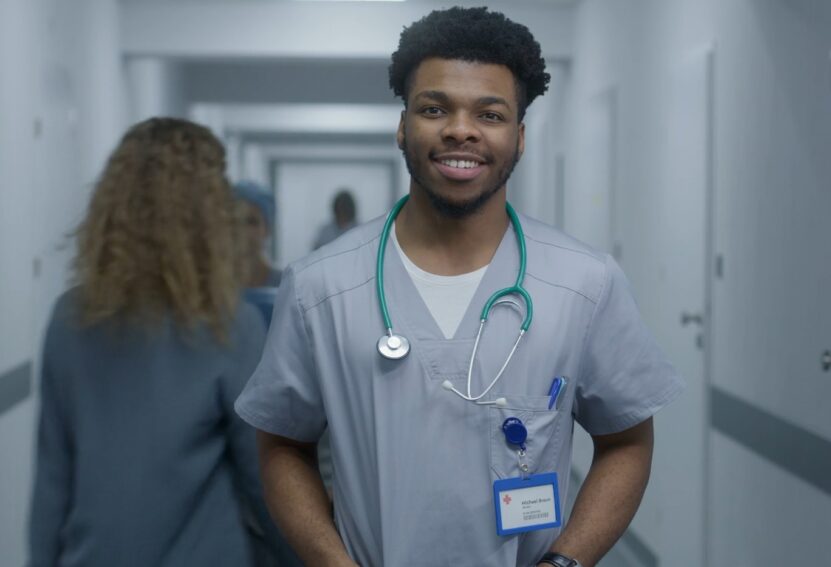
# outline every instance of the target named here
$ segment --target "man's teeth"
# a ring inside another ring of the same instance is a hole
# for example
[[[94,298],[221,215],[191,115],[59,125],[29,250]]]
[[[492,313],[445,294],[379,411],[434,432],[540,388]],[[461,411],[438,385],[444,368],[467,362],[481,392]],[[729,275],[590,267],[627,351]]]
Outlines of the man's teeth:
[[[456,160],[443,160],[440,162],[444,165],[455,168],[469,169],[477,167],[479,163],[474,161]]]

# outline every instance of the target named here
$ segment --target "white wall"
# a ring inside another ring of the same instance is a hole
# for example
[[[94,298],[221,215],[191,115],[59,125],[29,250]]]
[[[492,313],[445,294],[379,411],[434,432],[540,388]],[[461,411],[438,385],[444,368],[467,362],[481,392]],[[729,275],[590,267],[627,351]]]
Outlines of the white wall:
[[[831,4],[806,0],[628,0],[584,0],[576,15],[567,188],[566,228],[580,237],[594,239],[610,204],[599,205],[581,184],[594,168],[585,141],[596,95],[611,87],[617,92],[616,170],[614,178],[619,237],[623,245],[623,265],[633,284],[644,316],[667,351],[678,352],[669,339],[671,325],[678,325],[678,308],[661,288],[663,243],[673,238],[684,217],[662,218],[675,202],[668,163],[685,157],[671,154],[667,144],[672,73],[690,53],[710,47],[714,55],[712,164],[713,210],[712,253],[724,257],[724,276],[708,280],[712,310],[708,377],[687,376],[691,390],[657,419],[656,459],[651,488],[632,527],[666,566],[760,565],[779,555],[798,563],[825,564],[831,556],[831,543],[812,526],[827,526],[831,513],[831,495],[710,426],[709,395],[720,390],[767,413],[773,423],[790,424],[831,441],[831,423],[825,402],[831,394],[831,378],[820,370],[820,354],[831,345],[831,305],[823,294],[831,282],[831,265],[828,261],[831,161],[831,83],[828,76],[831,45]],[[705,489],[706,506],[680,510],[672,509],[681,492]],[[704,463],[683,469],[677,465],[703,449]],[[766,439],[762,452],[781,443],[781,439]],[[697,396],[703,403],[699,409],[689,403]],[[800,461],[820,456],[802,455]]]
[[[134,123],[153,117],[164,116],[184,117],[187,111],[184,95],[184,88],[179,64],[172,60],[156,57],[128,57],[125,66],[125,70],[127,82],[127,94],[129,102],[130,121]]]
[[[81,218],[91,183],[123,127],[123,87],[118,49],[118,25],[115,1],[89,0],[69,3],[58,0],[0,0],[0,157],[0,314],[0,376],[27,360],[37,360],[38,347],[50,306],[67,281],[67,263],[72,251],[65,236]],[[30,397],[0,416],[0,550],[0,565],[23,566],[25,559],[24,527],[32,478],[32,450],[36,404],[35,397]]]
[[[564,151],[565,111],[565,88],[568,83],[568,65],[564,62],[556,61],[548,63],[547,70],[551,76],[548,92],[534,101],[529,108],[524,119],[525,127],[525,151],[508,184],[510,202],[518,211],[553,225],[557,224],[558,215],[557,204],[557,157]]]
[[[831,231],[827,213],[831,210],[831,162],[828,158],[831,137],[831,3],[806,0],[726,3],[719,11],[718,34],[722,55],[719,67],[719,112],[724,125],[719,133],[717,241],[718,251],[725,256],[725,277],[716,288],[716,302],[735,307],[717,312],[719,346],[715,361],[722,371],[715,377],[716,384],[777,415],[831,439],[831,421],[825,401],[831,393],[831,375],[819,373],[819,354],[831,344],[831,305],[826,294],[831,282],[831,263],[827,262]],[[759,356],[744,356],[755,351]]]

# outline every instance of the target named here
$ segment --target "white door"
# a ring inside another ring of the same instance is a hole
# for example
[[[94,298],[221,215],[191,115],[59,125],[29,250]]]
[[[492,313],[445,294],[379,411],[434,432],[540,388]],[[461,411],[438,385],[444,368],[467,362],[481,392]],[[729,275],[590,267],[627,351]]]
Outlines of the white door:
[[[275,231],[277,264],[283,266],[310,253],[319,228],[332,220],[332,199],[341,188],[348,188],[355,198],[358,223],[363,222],[384,214],[390,209],[395,195],[395,169],[392,161],[314,161],[282,161],[276,166],[275,179],[277,227]]]
[[[661,190],[653,212],[660,220],[657,280],[651,290],[658,295],[649,302],[662,307],[653,310],[649,322],[661,346],[686,381],[687,389],[669,410],[656,415],[656,444],[652,479],[642,508],[634,525],[636,533],[648,535],[647,545],[656,553],[661,565],[677,567],[699,567],[704,565],[704,525],[706,494],[707,384],[706,361],[708,312],[707,303],[709,275],[707,268],[712,168],[712,50],[707,48],[691,52],[670,69],[662,153],[658,161]]]

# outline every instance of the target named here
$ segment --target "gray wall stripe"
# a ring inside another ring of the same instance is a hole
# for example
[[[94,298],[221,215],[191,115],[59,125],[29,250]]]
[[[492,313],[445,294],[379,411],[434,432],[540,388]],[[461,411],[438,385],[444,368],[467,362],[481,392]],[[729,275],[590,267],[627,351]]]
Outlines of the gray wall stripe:
[[[711,420],[713,428],[831,496],[831,441],[819,436],[812,432],[792,424],[721,389],[712,386],[710,395],[711,409]]]
[[[643,540],[636,535],[631,529],[627,529],[616,545],[616,546],[623,545],[630,554],[637,560],[639,565],[643,567],[659,567],[659,558],[646,544]],[[574,495],[574,487],[582,485],[583,479],[579,473],[572,467],[570,472],[571,484],[570,491],[572,495],[569,499],[573,501]]]
[[[32,386],[31,379],[32,366],[31,361],[28,361],[0,376],[0,414],[4,413],[20,402],[27,398],[31,393]]]

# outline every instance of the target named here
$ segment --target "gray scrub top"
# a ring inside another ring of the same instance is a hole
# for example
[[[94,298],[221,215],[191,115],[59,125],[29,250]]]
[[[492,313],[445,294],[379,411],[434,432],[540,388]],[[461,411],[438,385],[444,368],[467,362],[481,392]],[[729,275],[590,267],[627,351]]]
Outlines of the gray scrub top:
[[[486,399],[507,398],[507,407],[477,406],[442,388],[443,380],[451,380],[458,390],[466,390],[467,368],[483,305],[494,291],[514,284],[519,262],[516,234],[508,229],[453,339],[445,339],[393,248],[386,252],[385,287],[393,328],[411,340],[411,354],[395,362],[379,356],[375,344],[384,331],[375,285],[375,262],[383,218],[373,220],[289,267],[284,275],[262,361],[235,405],[239,415],[258,429],[304,442],[315,442],[329,423],[334,470],[335,523],[350,555],[363,567],[482,565],[496,567],[534,565],[560,532],[550,529],[505,537],[497,536],[493,496],[494,480],[519,476],[517,453],[505,440],[500,426],[507,417],[519,417],[528,429],[527,451],[532,473],[557,472],[561,504],[566,501],[574,419],[592,435],[622,431],[647,419],[680,393],[683,384],[641,320],[623,273],[613,259],[540,222],[521,217],[527,241],[528,267],[524,285],[534,300],[534,320],[505,373]],[[511,349],[521,324],[521,314],[511,307],[497,307],[489,318],[474,366],[472,391],[476,396],[490,383]],[[559,411],[547,410],[552,379],[559,374],[571,379]]]

